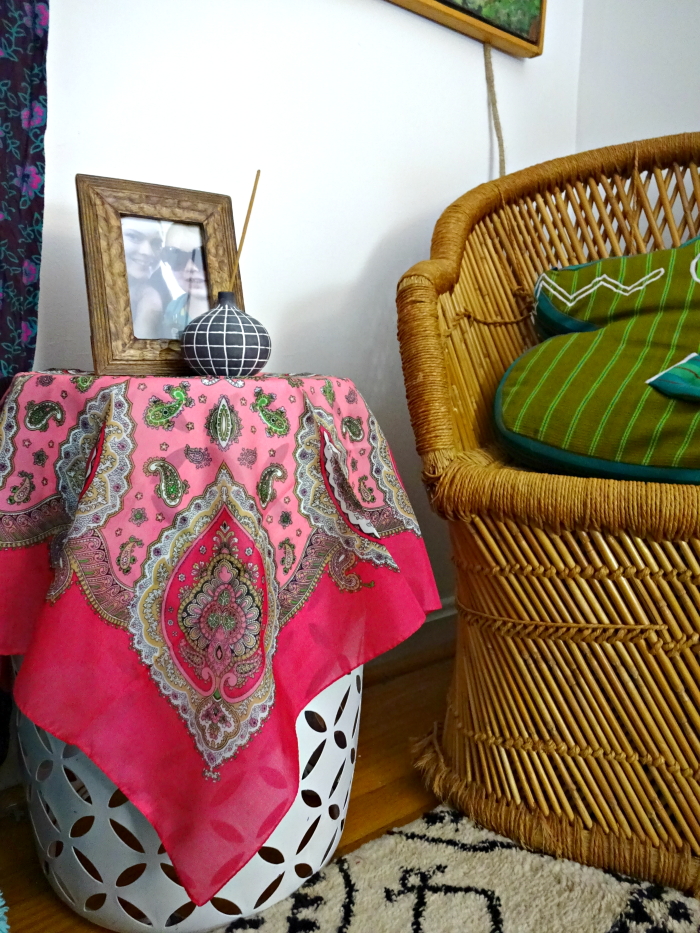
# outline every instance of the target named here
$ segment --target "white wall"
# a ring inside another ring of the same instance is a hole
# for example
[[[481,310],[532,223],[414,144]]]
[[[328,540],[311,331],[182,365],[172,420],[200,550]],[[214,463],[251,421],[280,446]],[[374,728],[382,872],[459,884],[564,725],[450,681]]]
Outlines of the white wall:
[[[239,231],[256,168],[263,172],[241,266],[247,310],[266,323],[273,336],[272,369],[338,373],[354,379],[384,427],[422,525],[442,595],[452,592],[445,525],[428,512],[407,411],[397,342],[394,298],[397,280],[414,262],[428,257],[431,232],[440,212],[460,194],[491,177],[496,160],[489,131],[481,44],[381,0],[122,0],[114,4],[89,0],[52,0],[48,66],[49,112],[46,145],[47,176],[37,366],[92,367],[74,177],[79,172],[230,193]],[[544,56],[525,62],[494,52],[494,67],[510,170],[574,151],[582,0],[549,2]]]
[[[697,0],[585,0],[579,86],[577,141],[577,151],[644,138],[700,130],[700,68],[698,64],[698,44],[700,40],[700,5]]]

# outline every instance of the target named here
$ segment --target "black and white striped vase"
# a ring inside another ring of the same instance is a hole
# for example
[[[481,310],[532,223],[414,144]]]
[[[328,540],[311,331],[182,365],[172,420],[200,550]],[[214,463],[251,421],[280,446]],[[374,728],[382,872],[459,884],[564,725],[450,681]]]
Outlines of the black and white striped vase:
[[[189,323],[183,332],[181,339],[183,355],[196,374],[207,376],[243,377],[254,375],[265,367],[271,352],[271,342],[268,330],[259,322],[236,307],[234,292],[220,291],[218,295],[218,303],[213,309]]]

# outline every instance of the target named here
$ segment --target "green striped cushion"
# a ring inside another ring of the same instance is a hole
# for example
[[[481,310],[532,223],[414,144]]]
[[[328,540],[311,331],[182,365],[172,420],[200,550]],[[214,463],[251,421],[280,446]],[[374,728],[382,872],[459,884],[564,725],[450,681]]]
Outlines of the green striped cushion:
[[[551,337],[516,360],[502,379],[495,402],[496,423],[500,436],[516,459],[540,470],[623,479],[700,483],[700,401],[689,401],[688,385],[691,380],[686,358],[700,351],[700,238],[680,248],[613,259],[546,273],[537,281],[537,324]],[[663,371],[682,363],[685,367],[673,373]]]
[[[684,307],[686,290],[692,282],[691,265],[696,275],[696,260],[700,244],[700,237],[696,237],[679,248],[629,256],[610,258],[581,265],[549,270],[539,277],[535,287],[537,323],[544,336],[581,331],[590,331],[616,320],[659,306],[664,302],[666,307]],[[677,260],[680,268],[675,270]]]

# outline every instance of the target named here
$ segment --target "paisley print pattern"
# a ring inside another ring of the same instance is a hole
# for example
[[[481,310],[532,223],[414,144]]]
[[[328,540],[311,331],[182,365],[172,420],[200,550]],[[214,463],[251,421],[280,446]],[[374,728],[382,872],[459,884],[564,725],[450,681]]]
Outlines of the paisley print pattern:
[[[23,667],[17,690],[34,678],[23,700],[38,722],[64,717],[69,742],[92,749],[98,766],[141,797],[193,898],[208,900],[251,856],[293,800],[298,788],[295,722],[301,709],[333,679],[413,632],[437,603],[423,546],[408,532],[412,517],[382,436],[359,395],[350,406],[351,382],[333,377],[304,375],[182,381],[164,377],[116,377],[54,372],[15,378],[0,414],[0,614],[2,645],[9,653],[31,652],[32,663]],[[54,574],[40,626],[36,626],[48,577],[47,550]],[[128,739],[129,756],[112,736]],[[106,742],[93,729],[110,728]]]
[[[223,395],[219,398],[218,404],[211,409],[205,422],[205,428],[212,442],[216,444],[222,452],[226,451],[232,443],[238,443],[242,428],[240,418],[227,397]]]
[[[189,483],[181,479],[175,467],[163,458],[150,458],[144,465],[144,474],[149,475],[158,474],[159,480],[155,490],[156,496],[162,499],[163,503],[171,508],[177,507],[181,502],[184,495],[189,489]]]
[[[99,603],[99,598],[93,593],[97,579],[113,578],[104,540],[80,541],[84,534],[94,535],[113,516],[121,511],[133,468],[134,432],[135,424],[131,417],[131,404],[126,395],[127,382],[122,382],[104,389],[93,399],[88,402],[62,448],[56,466],[57,484],[72,520],[70,529],[52,550],[52,561],[56,574],[48,595],[49,599],[56,600],[70,583],[69,567],[75,571],[89,598]],[[114,593],[109,596],[108,605],[102,614],[113,624],[124,624],[122,587],[115,579]],[[93,563],[95,549],[100,550],[100,570],[91,570],[92,580],[79,555],[89,554],[88,563]],[[101,584],[98,593],[106,592]]]
[[[102,431],[94,452],[94,457],[88,459],[86,485],[81,494],[77,506],[71,537],[77,537],[85,527],[97,528],[103,525],[111,515],[115,514],[121,509],[123,498],[128,488],[128,480],[133,468],[131,455],[134,448],[133,433],[134,424],[130,417],[128,401],[118,392],[113,392],[106,411]]]
[[[123,497],[128,487],[128,479],[133,467],[131,456],[134,446],[133,434],[135,426],[130,414],[131,404],[126,395],[127,381],[103,389],[94,399],[87,402],[75,426],[62,446],[56,465],[58,487],[70,514],[75,514],[75,523],[71,531],[71,537],[77,537],[86,527],[98,527],[121,509]]]
[[[95,374],[79,374],[72,377],[70,381],[74,385],[75,385],[79,392],[86,393],[91,388],[97,377]]]
[[[371,473],[377,487],[381,492],[384,500],[391,509],[398,522],[415,535],[420,537],[420,529],[408,497],[399,479],[387,441],[373,414],[368,410],[367,424],[370,447],[369,456],[371,467]]]
[[[8,476],[12,473],[15,450],[14,440],[20,425],[18,414],[19,414],[18,399],[22,389],[31,376],[27,375],[22,375],[15,378],[0,410],[0,489],[2,489]]]
[[[347,455],[339,440],[332,416],[322,409],[314,407],[307,397],[296,440],[295,459],[297,464],[295,476],[295,492],[299,501],[299,510],[312,527],[320,528],[330,536],[341,540],[346,547],[360,559],[395,569],[395,564],[389,552],[378,540],[382,535],[405,529],[389,509],[366,510],[352,490],[347,471]],[[336,494],[332,498],[326,486],[326,478]]]
[[[222,520],[219,535],[220,542],[215,545],[213,558],[198,575],[196,584],[182,602],[178,611],[178,623],[186,638],[181,647],[181,656],[189,662],[199,677],[210,679],[215,686],[213,693],[214,700],[221,701],[225,680],[233,674],[231,682],[238,686],[245,684],[261,662],[259,648],[262,619],[261,595],[247,573],[244,564],[233,555],[226,542],[233,534],[231,527]]]
[[[207,448],[194,448],[186,444],[184,450],[185,457],[192,463],[194,464],[197,469],[201,469],[211,464],[211,457]]]
[[[62,445],[55,466],[58,490],[65,502],[67,510],[72,516],[75,512],[80,495],[85,485],[88,471],[88,464],[94,456],[102,431],[107,409],[111,404],[112,395],[115,391],[123,397],[125,384],[121,384],[121,394],[119,385],[104,389],[93,398],[87,401],[77,418],[77,422]]]
[[[60,496],[54,495],[22,511],[0,513],[0,549],[29,547],[53,535],[59,536],[65,532],[71,521]]]
[[[341,421],[341,432],[343,437],[349,436],[352,441],[361,442],[364,438],[364,431],[361,417],[346,416]]]
[[[151,545],[135,590],[135,607],[130,626],[133,644],[163,694],[179,710],[204,760],[206,776],[217,778],[216,770],[260,729],[274,702],[273,658],[279,626],[278,594],[274,553],[255,502],[233,478],[225,465],[221,467],[214,482],[181,513],[174,524]]]
[[[267,508],[271,501],[275,499],[277,495],[274,485],[275,482],[282,482],[286,480],[288,475],[285,467],[278,463],[274,463],[263,469],[260,480],[257,485],[257,491],[263,509]]]
[[[357,563],[357,557],[349,551],[343,548],[336,548],[331,555],[329,563],[329,572],[331,577],[342,592],[356,592],[363,587],[374,587],[374,580],[365,583],[353,569]]]
[[[116,561],[119,570],[125,575],[130,574],[132,566],[136,561],[136,557],[134,553],[135,548],[139,547],[143,547],[143,541],[132,535],[126,540],[120,546],[118,555]]]
[[[27,402],[24,424],[28,430],[46,432],[48,429],[50,420],[54,419],[57,425],[62,425],[65,419],[65,412],[62,406],[57,402],[48,400],[39,402],[38,403],[31,400]]]
[[[93,609],[108,623],[119,628],[125,628],[129,619],[133,593],[131,589],[118,580],[112,568],[105,540],[100,530],[89,529],[80,536],[70,540],[59,554],[57,560],[58,568],[52,588],[49,592],[49,597],[53,602],[70,583],[71,571],[75,572],[82,589]]]
[[[363,502],[368,503],[372,503],[376,501],[376,497],[372,489],[367,485],[368,477],[366,474],[358,478],[358,488]]]
[[[91,606],[106,623],[129,631],[132,645],[164,697],[175,707],[193,738],[208,778],[216,779],[220,768],[261,729],[276,699],[272,664],[280,628],[305,606],[323,574],[328,573],[339,591],[350,596],[375,585],[371,568],[399,569],[382,539],[417,526],[396,474],[382,433],[367,411],[342,417],[312,403],[311,389],[331,405],[337,401],[333,382],[327,377],[289,377],[297,427],[293,441],[256,447],[253,437],[261,420],[268,437],[279,439],[291,433],[290,415],[277,401],[268,377],[259,377],[250,401],[250,380],[228,380],[226,395],[213,388],[226,380],[201,380],[197,405],[189,395],[190,383],[162,384],[148,397],[148,382],[104,381],[92,375],[64,375],[43,390],[58,393],[62,378],[84,402],[57,448],[54,439],[67,414],[60,404],[35,396],[18,408],[23,382],[16,379],[2,417],[13,419],[0,437],[0,449],[9,463],[17,455],[17,429],[42,432],[42,446],[31,448],[31,433],[21,441],[22,460],[4,500],[14,506],[30,504],[39,489],[36,469],[42,469],[42,483],[53,464],[57,490],[32,508],[0,515],[0,547],[14,547],[53,532],[51,556],[55,577],[48,597],[55,602],[75,578]],[[137,436],[157,456],[143,457],[134,471]],[[200,444],[209,437],[210,447],[178,443],[186,427]],[[150,436],[150,429],[183,432],[172,440]],[[191,496],[195,476],[208,483],[201,494]],[[364,470],[357,481],[349,479],[360,461]],[[223,456],[243,440],[235,455]],[[214,475],[214,452],[221,460]],[[180,415],[192,408],[188,423]]]
[[[294,565],[296,548],[293,542],[287,537],[277,546],[282,553],[281,565],[284,573],[288,574],[293,566]]]
[[[276,436],[281,437],[287,435],[290,429],[290,424],[284,406],[274,409],[270,407],[277,397],[275,393],[265,393],[259,385],[255,390],[255,399],[250,405],[251,410],[257,412],[265,425],[267,436],[271,437]]]
[[[32,494],[36,489],[34,481],[34,474],[24,470],[20,470],[18,475],[21,479],[19,483],[12,486],[7,500],[10,505],[18,505],[28,502]]]
[[[171,401],[164,400],[155,396],[150,397],[147,409],[144,413],[144,422],[148,427],[157,428],[162,428],[167,431],[173,430],[175,419],[186,407],[192,407],[195,403],[193,399],[189,397],[188,392],[191,383],[183,381],[178,385],[163,385],[163,390],[171,396]]]

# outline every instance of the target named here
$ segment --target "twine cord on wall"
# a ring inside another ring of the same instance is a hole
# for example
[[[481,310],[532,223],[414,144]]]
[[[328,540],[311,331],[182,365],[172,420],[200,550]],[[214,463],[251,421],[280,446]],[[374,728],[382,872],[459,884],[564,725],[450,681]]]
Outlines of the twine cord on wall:
[[[506,173],[504,144],[502,130],[498,108],[490,45],[485,43],[483,47],[489,108],[492,118],[498,144],[499,162],[499,177],[503,177]]]

